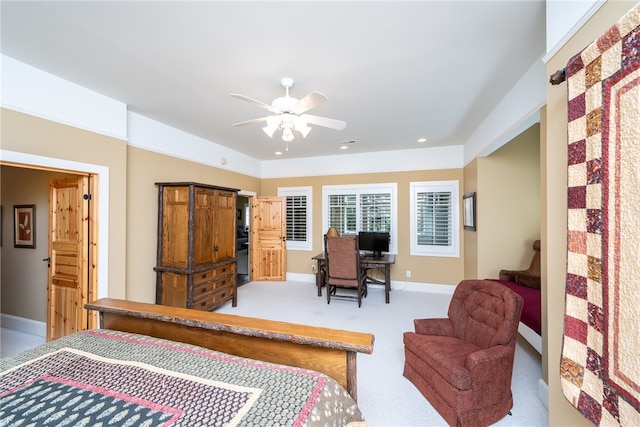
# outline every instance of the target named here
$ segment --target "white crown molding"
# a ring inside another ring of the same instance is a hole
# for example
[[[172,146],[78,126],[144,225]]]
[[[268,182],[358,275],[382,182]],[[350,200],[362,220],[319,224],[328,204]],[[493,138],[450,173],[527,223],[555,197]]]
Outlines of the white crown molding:
[[[587,1],[561,1],[553,0],[546,3],[547,7],[546,11],[547,15],[547,51],[542,59],[545,64],[556,54],[601,7],[605,4],[607,0]]]
[[[191,134],[133,112],[128,112],[128,145],[134,147],[219,168],[246,175],[260,178],[260,161],[256,159],[208,140]]]
[[[122,140],[127,140],[127,106],[123,103],[48,73],[4,55],[1,55],[1,78],[0,105],[5,108]]]

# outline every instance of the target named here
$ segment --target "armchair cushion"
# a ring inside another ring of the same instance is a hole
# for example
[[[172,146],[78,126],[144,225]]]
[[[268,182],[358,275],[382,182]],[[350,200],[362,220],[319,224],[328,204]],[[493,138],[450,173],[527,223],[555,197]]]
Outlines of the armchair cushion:
[[[469,371],[466,367],[466,361],[468,356],[480,350],[477,346],[467,343],[456,338],[445,336],[436,336],[422,335],[411,332],[404,332],[404,345],[416,354],[421,355],[422,360],[429,365],[445,380],[455,388],[461,390],[467,390],[471,388],[471,376]]]
[[[467,285],[456,289],[449,307],[448,314],[453,326],[455,336],[460,339],[474,344],[483,349],[496,345],[507,345],[513,340],[514,346],[522,307],[522,298],[509,289],[490,281],[480,280],[470,280],[463,282]],[[514,294],[519,300],[519,304],[514,299]],[[475,286],[467,286],[471,283]]]
[[[426,335],[440,335],[453,336],[453,327],[451,322],[449,318],[428,318],[426,319],[415,319],[414,324],[415,332],[419,334]]]

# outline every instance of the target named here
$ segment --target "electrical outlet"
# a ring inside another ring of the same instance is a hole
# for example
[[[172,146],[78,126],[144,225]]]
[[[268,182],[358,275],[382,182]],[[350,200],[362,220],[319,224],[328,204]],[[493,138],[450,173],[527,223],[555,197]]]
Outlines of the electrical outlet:
[[[409,278],[411,277],[411,272],[412,271],[408,270],[406,272],[406,277]]]

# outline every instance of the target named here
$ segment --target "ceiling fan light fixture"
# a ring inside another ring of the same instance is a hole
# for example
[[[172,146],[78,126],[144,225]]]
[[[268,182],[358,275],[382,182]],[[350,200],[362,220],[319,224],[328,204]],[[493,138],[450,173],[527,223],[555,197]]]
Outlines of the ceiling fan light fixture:
[[[277,129],[277,127],[272,127],[268,125],[262,128],[262,129],[271,139],[273,136],[273,135]]]
[[[303,138],[307,136],[311,129],[307,124],[306,120],[301,117],[295,115],[293,119],[294,129],[302,134]]]
[[[269,116],[267,119],[267,126],[263,127],[263,131],[270,137],[272,138],[276,130],[278,130],[281,124],[280,116]]]
[[[282,136],[282,140],[286,142],[289,142],[293,140],[294,138],[293,132],[292,132],[291,128],[285,127],[283,130]]]
[[[304,139],[308,134],[310,132],[311,128],[307,126],[304,126],[306,127],[299,129],[300,128],[295,129],[298,130],[302,135]]]
[[[282,140],[286,142],[286,147],[288,152],[288,143],[295,138],[294,131],[300,133],[304,139],[311,130],[309,123],[338,130],[343,130],[347,123],[342,121],[304,114],[309,110],[320,104],[327,102],[328,98],[322,93],[315,91],[310,93],[301,99],[294,98],[289,95],[289,91],[294,81],[290,78],[284,78],[280,81],[285,89],[285,95],[274,99],[271,105],[239,94],[231,94],[232,97],[252,103],[270,112],[271,116],[248,120],[233,124],[233,126],[243,126],[267,121],[267,125],[261,128],[271,139],[277,130],[282,131]]]

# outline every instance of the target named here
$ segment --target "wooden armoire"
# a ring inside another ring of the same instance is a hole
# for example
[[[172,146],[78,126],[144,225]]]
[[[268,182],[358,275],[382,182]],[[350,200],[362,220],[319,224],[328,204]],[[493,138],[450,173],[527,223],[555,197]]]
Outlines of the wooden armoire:
[[[237,304],[236,274],[237,268],[235,229],[236,229],[236,202],[238,189],[189,182],[157,183],[159,191],[157,264],[154,269],[156,273],[156,304],[204,310],[210,310],[230,299],[234,308]]]

